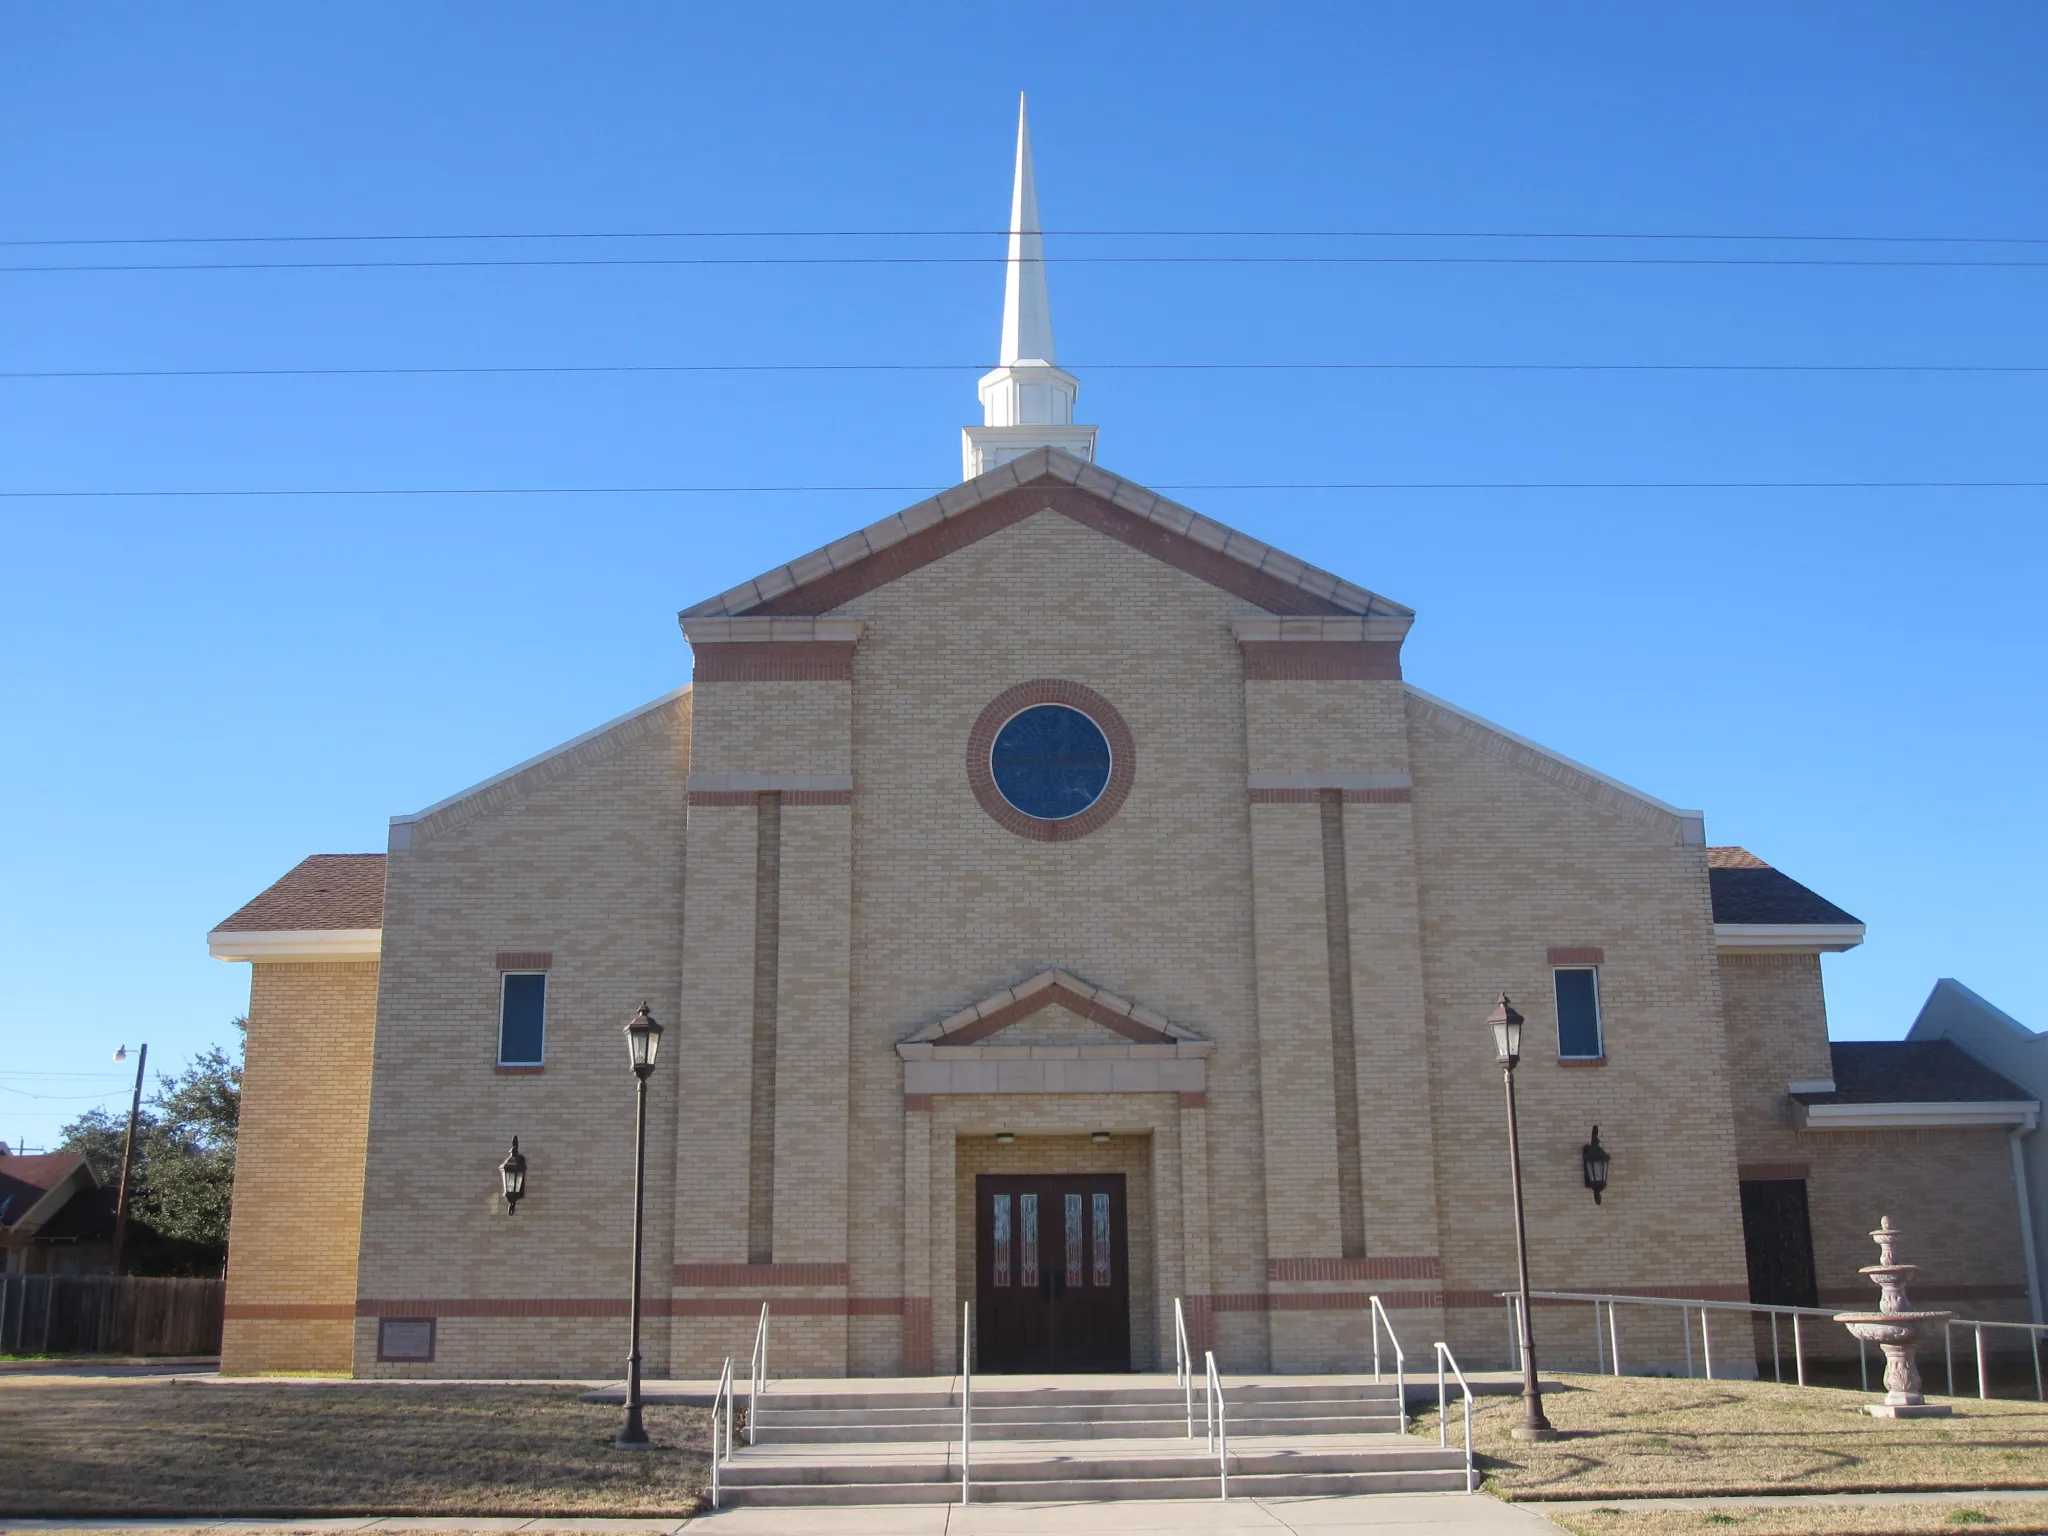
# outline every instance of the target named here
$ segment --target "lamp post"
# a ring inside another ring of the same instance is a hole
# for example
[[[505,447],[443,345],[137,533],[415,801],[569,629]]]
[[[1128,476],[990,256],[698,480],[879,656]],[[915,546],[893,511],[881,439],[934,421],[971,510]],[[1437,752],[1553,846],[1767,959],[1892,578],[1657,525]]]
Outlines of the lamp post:
[[[134,1089],[124,1142],[115,1225],[110,1254],[110,1272],[116,1275],[122,1274],[123,1258],[139,1117],[140,1098],[147,1057],[147,1043],[139,1047]],[[128,1049],[122,1044],[112,1058],[118,1063],[125,1061]]]
[[[1511,1433],[1516,1440],[1533,1441],[1555,1439],[1556,1433],[1544,1413],[1538,1381],[1531,1323],[1532,1318],[1514,1074],[1520,1056],[1524,1020],[1503,991],[1487,1021],[1494,1035],[1498,1064],[1503,1068],[1508,1124],[1510,1165],[1518,1272],[1518,1300],[1523,1391],[1523,1416]]]
[[[655,1064],[663,1029],[644,1002],[625,1028],[632,1070],[637,1082],[636,1134],[632,1272],[630,1294],[630,1340],[624,1422],[613,1443],[617,1449],[646,1449],[650,1444],[642,1422],[641,1377],[641,1328],[647,1086]]]

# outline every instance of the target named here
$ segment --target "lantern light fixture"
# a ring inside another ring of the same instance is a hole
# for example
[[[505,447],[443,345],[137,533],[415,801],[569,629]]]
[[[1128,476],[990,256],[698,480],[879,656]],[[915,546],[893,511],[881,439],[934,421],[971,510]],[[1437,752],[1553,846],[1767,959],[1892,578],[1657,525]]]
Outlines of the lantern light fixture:
[[[1112,1135],[1107,1131],[1099,1130],[1091,1133],[1091,1142],[1098,1144],[1104,1144],[1111,1141]]]
[[[499,1166],[502,1190],[507,1206],[507,1216],[515,1215],[517,1203],[524,1197],[527,1166],[527,1160],[520,1150],[518,1136],[512,1138],[510,1153]]]
[[[1596,1205],[1601,1203],[1604,1190],[1607,1186],[1609,1166],[1611,1161],[1610,1152],[1600,1143],[1599,1128],[1596,1124],[1592,1129],[1591,1140],[1582,1147],[1582,1160],[1584,1185],[1592,1191]]]
[[[1495,1041],[1498,1064],[1511,1070],[1518,1064],[1521,1053],[1524,1018],[1514,1007],[1506,993],[1502,992],[1488,1019]]]
[[[654,1069],[663,1028],[651,1013],[647,1004],[644,1000],[638,1011],[625,1027],[632,1069],[636,1077],[644,1081]]]
[[[995,1133],[993,1139],[998,1145],[1009,1145],[1014,1143],[1016,1139],[1014,1131],[1000,1131]]]

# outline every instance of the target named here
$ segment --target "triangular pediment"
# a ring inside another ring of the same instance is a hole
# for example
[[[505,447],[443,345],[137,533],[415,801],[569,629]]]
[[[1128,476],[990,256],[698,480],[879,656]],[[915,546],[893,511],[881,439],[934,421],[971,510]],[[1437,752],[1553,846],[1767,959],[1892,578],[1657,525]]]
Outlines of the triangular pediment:
[[[1056,448],[1043,448],[917,504],[681,613],[684,622],[738,618],[815,617],[1043,510],[1053,510],[1119,542],[1241,597],[1255,608],[1277,616],[1361,620],[1362,639],[1399,641],[1413,622],[1414,612]]]
[[[1157,1046],[1200,1041],[1202,1037],[1149,1008],[1098,987],[1064,970],[1052,969],[989,996],[912,1034],[904,1043],[943,1046],[964,1046],[985,1042],[1000,1034],[1033,1032],[1046,1010],[1055,1010],[1133,1042]]]

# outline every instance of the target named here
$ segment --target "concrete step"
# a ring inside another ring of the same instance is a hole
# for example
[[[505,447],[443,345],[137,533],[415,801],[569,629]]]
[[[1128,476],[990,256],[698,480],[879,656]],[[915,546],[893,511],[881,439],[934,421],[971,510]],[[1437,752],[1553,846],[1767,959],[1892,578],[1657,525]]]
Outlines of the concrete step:
[[[1124,1411],[1134,1418],[1146,1416],[1139,1410],[1182,1404],[1186,1395],[1177,1387],[1007,1389],[976,1384],[973,1393],[976,1408],[1045,1408],[1050,1410],[1091,1409],[1111,1418]],[[771,1387],[761,1400],[761,1413],[840,1414],[871,1417],[878,1414],[959,1411],[959,1392],[939,1389],[928,1393],[780,1393]],[[1397,1393],[1393,1383],[1334,1387],[1328,1384],[1267,1386],[1226,1383],[1227,1401],[1273,1405],[1308,1403],[1385,1404],[1390,1412]],[[1202,1383],[1196,1382],[1193,1395],[1198,1405],[1203,1395]]]
[[[1380,1493],[1463,1492],[1467,1487],[1461,1459],[1456,1469],[1233,1475],[1228,1482],[1230,1498],[1354,1495]],[[975,1503],[1042,1502],[1082,1502],[1165,1499],[1217,1499],[1220,1481],[1213,1472],[1204,1476],[1128,1479],[1067,1479],[974,1483],[970,1494]],[[848,1483],[829,1486],[786,1484],[726,1485],[721,1503],[729,1507],[762,1506],[945,1504],[960,1500],[958,1478],[949,1483]]]
[[[1155,1452],[1126,1447],[1091,1456],[1091,1447],[1064,1442],[1047,1442],[1037,1452],[974,1458],[973,1477],[976,1486],[1054,1481],[1134,1481],[1215,1476],[1218,1458],[1196,1442],[1191,1449]],[[740,1451],[720,1472],[729,1486],[800,1485],[825,1489],[854,1484],[959,1484],[960,1466],[956,1447],[933,1447],[930,1456],[819,1459],[810,1461]],[[1390,1436],[1385,1446],[1232,1452],[1231,1478],[1308,1474],[1463,1471],[1463,1450],[1438,1448],[1419,1441]]]
[[[1138,1422],[1177,1418],[1185,1422],[1190,1408],[1198,1420],[1204,1415],[1203,1397],[1166,1403],[1098,1403],[1079,1398],[1019,1404],[987,1403],[977,1395],[974,1404],[974,1422],[1036,1422],[1049,1424]],[[764,1399],[755,1416],[760,1425],[844,1428],[852,1432],[879,1426],[941,1426],[959,1423],[959,1404],[912,1408],[791,1408],[773,1399]],[[1229,1414],[1270,1420],[1339,1418],[1361,1416],[1395,1419],[1398,1410],[1392,1396],[1275,1400],[1225,1395]]]
[[[1129,1438],[1188,1439],[1186,1418],[1107,1421],[985,1418],[977,1412],[973,1425],[974,1440],[1035,1440],[1056,1432],[1061,1438],[1088,1439]],[[756,1427],[756,1442],[764,1444],[847,1444],[920,1442],[958,1428],[958,1413],[937,1423],[822,1425],[763,1421]],[[1390,1413],[1382,1415],[1328,1415],[1316,1417],[1251,1418],[1232,1415],[1227,1426],[1232,1435],[1399,1434],[1400,1421]],[[1206,1435],[1206,1422],[1199,1411],[1195,1418],[1195,1436]]]

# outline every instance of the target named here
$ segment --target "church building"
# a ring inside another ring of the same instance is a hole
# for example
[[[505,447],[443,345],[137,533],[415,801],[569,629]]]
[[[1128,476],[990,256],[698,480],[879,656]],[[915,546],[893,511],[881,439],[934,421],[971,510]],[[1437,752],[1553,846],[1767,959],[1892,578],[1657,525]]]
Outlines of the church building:
[[[1437,698],[1404,675],[1412,610],[1110,472],[1055,351],[1029,143],[1020,117],[999,366],[983,378],[959,485],[682,610],[690,681],[663,697],[421,811],[392,818],[386,853],[309,857],[208,936],[213,955],[252,966],[243,1122],[231,1237],[224,1368],[478,1377],[619,1374],[632,1251],[634,1090],[622,1028],[644,1001],[665,1028],[649,1087],[644,1338],[649,1376],[706,1377],[750,1348],[762,1302],[772,1302],[776,1374],[876,1376],[983,1370],[1171,1370],[1175,1305],[1224,1370],[1327,1371],[1370,1365],[1376,1295],[1414,1362],[1443,1337],[1471,1364],[1502,1364],[1514,1260],[1502,1079],[1486,1017],[1503,989],[1529,1021],[1517,1083],[1535,1287],[1733,1300],[1867,1301],[1868,1230],[1889,1213],[1922,1269],[1914,1298],[1980,1316],[2026,1317],[2034,1263],[2010,1140],[2037,1122],[2036,1099],[1944,1040],[1911,1072],[1861,1061],[1851,1081],[1828,1039],[1820,956],[1862,943],[1861,922],[1744,849],[1709,846],[1704,821]],[[1632,1368],[1683,1360],[1675,1324],[1623,1315],[1619,1343]],[[1548,1368],[1593,1363],[1583,1323],[1538,1338]],[[1724,1360],[1754,1359],[1746,1320],[1712,1315]],[[517,1137],[525,1187],[509,1210],[499,1171]],[[1605,1190],[1588,1188],[1586,1149],[1610,1154]]]

